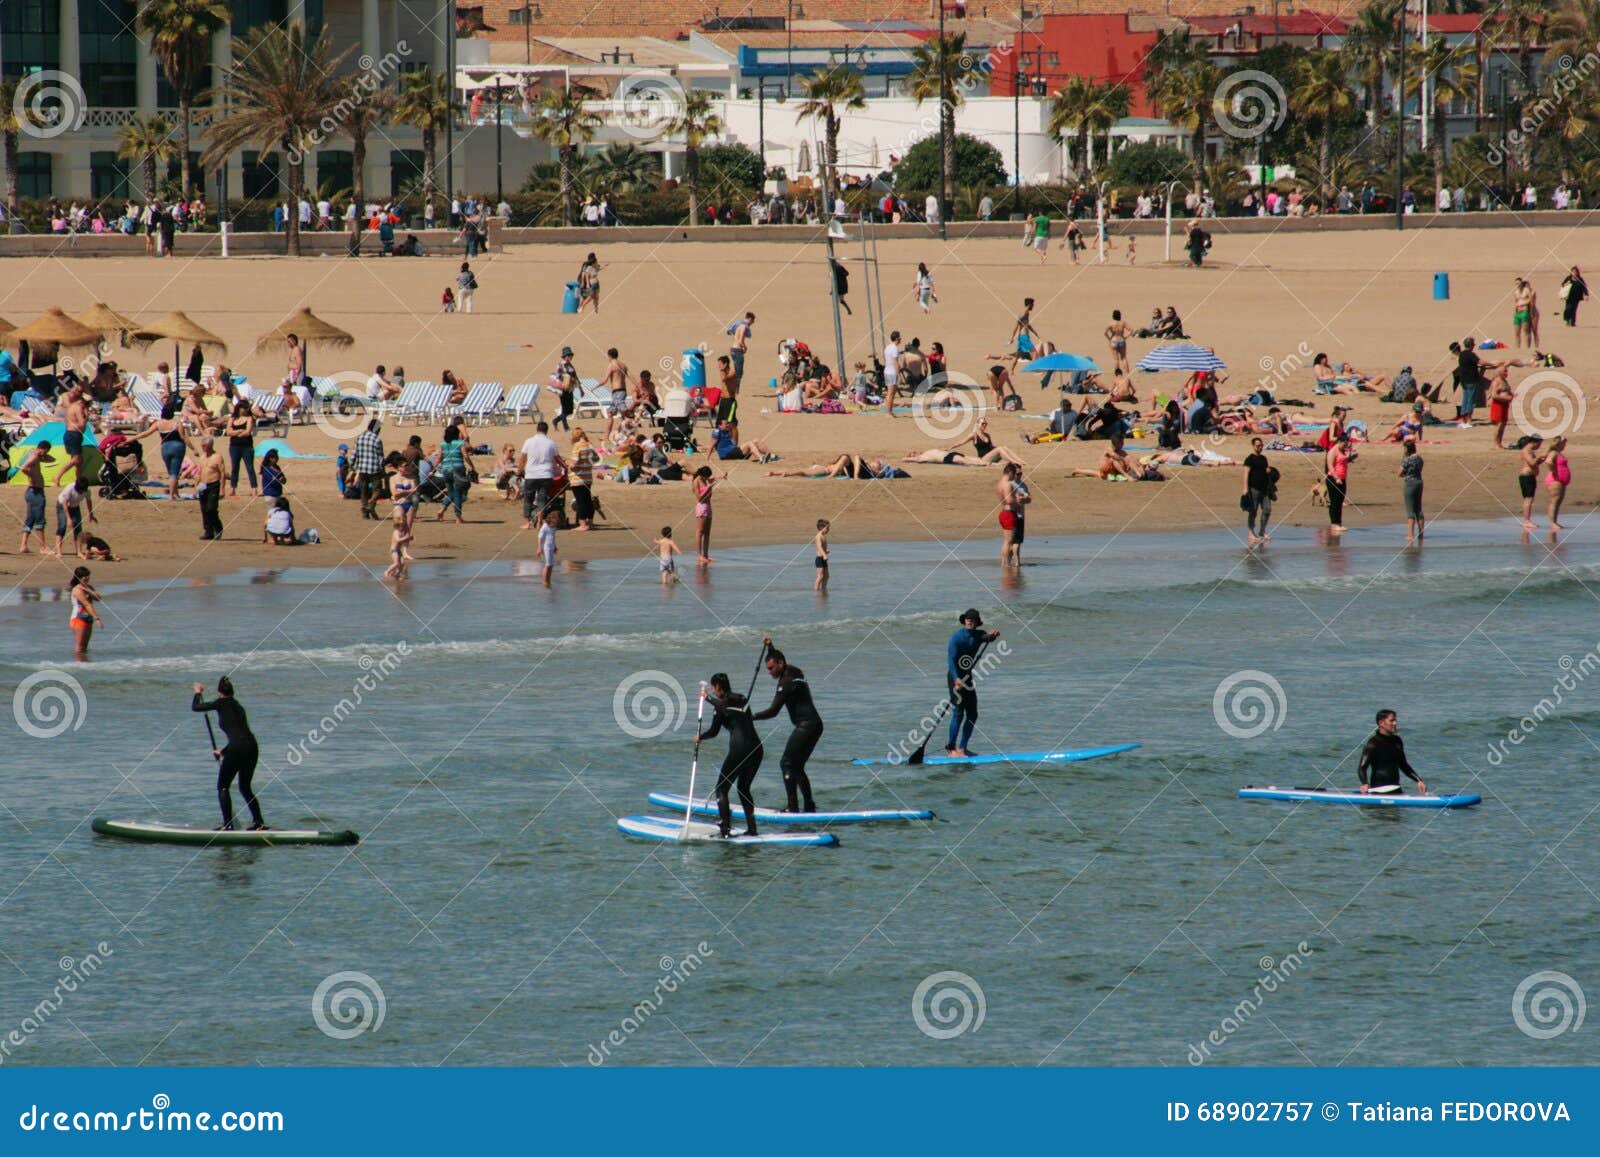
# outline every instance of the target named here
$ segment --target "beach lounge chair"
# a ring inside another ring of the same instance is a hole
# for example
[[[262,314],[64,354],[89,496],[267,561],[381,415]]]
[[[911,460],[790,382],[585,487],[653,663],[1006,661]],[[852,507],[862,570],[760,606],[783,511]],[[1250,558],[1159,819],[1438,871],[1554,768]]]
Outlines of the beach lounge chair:
[[[498,414],[507,421],[514,423],[522,421],[525,416],[537,419],[544,417],[538,401],[543,388],[543,383],[524,383],[514,386],[499,407]]]
[[[410,418],[420,423],[434,420],[446,409],[451,387],[430,382],[408,383],[391,415],[396,424],[402,424]]]
[[[143,415],[153,418],[161,417],[162,405],[160,396],[156,391],[146,388],[138,388],[133,391],[132,396],[135,404]]]
[[[473,384],[461,405],[448,408],[451,415],[468,419],[472,422],[484,424],[494,421],[496,412],[504,393],[501,382],[479,382]]]
[[[283,412],[284,396],[280,393],[265,395],[252,399],[252,406],[258,415],[257,428],[271,430],[275,436],[282,437],[286,434],[290,423],[289,418]]]
[[[613,409],[610,393],[599,388],[599,379],[582,379],[574,393],[575,411],[578,417],[612,417]]]
[[[43,422],[51,421],[56,416],[56,409],[54,405],[40,398],[34,397],[24,397],[18,409],[26,416],[31,416]]]

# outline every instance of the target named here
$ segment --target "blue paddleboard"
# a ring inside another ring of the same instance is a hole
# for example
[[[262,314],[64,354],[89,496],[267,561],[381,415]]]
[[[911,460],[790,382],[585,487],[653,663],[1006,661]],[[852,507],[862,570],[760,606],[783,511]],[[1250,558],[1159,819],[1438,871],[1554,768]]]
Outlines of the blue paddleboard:
[[[1238,791],[1238,798],[1299,802],[1309,802],[1364,806],[1462,809],[1479,804],[1483,798],[1477,794],[1431,795],[1387,793],[1379,794],[1319,788],[1289,788],[1248,786]]]
[[[927,766],[944,765],[976,765],[1002,763],[1023,764],[1064,763],[1092,759],[1132,750],[1142,746],[1137,743],[1123,744],[1065,750],[980,754],[964,757],[953,757],[942,755],[927,755],[922,764]],[[852,764],[864,766],[903,765],[907,763],[905,758],[893,759],[854,759]]]
[[[693,823],[685,824],[682,818],[668,818],[653,816],[631,816],[617,819],[617,827],[626,836],[663,842],[703,842],[744,845],[834,846],[840,842],[832,834],[820,832],[793,832],[765,833],[755,836],[736,835],[727,839],[721,838],[715,824]]]
[[[834,824],[932,820],[935,814],[929,810],[864,810],[804,813],[793,813],[757,806],[754,817],[758,824],[823,826]],[[677,793],[654,791],[648,795],[649,802],[681,816],[689,802],[688,797]],[[716,818],[718,814],[715,799],[700,799],[693,804],[693,813],[697,816]],[[732,802],[733,819],[736,826],[743,823],[744,811],[735,798]]]

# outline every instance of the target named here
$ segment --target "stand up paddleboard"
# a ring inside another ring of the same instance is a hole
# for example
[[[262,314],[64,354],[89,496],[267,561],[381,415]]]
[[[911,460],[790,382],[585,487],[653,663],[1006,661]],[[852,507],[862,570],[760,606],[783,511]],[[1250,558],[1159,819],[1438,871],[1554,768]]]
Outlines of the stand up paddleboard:
[[[714,824],[686,823],[683,819],[651,816],[631,816],[617,819],[617,827],[625,836],[667,842],[708,842],[732,845],[836,846],[839,842],[833,834],[820,832],[797,832],[765,833],[755,836],[735,835],[725,839],[720,836],[718,827]]]
[[[344,846],[359,844],[359,836],[353,831],[327,831],[311,829],[276,829],[260,831],[237,830],[222,831],[151,822],[97,818],[92,821],[92,831],[102,835],[143,842],[197,846],[246,846],[325,845]]]
[[[1483,798],[1476,794],[1434,795],[1387,793],[1376,794],[1318,788],[1289,788],[1248,786],[1238,791],[1238,798],[1299,802],[1309,802],[1364,806],[1456,809],[1478,805]]]
[[[826,826],[831,824],[918,821],[932,820],[935,814],[929,810],[865,810],[803,813],[789,812],[771,808],[757,807],[754,817],[759,824]],[[653,790],[647,797],[652,804],[681,813],[690,807],[689,798],[681,794]],[[711,798],[694,801],[692,808],[694,815],[714,818],[718,816],[717,802]],[[735,799],[732,810],[734,823],[742,823],[745,814]]]
[[[1058,763],[1082,761],[1116,754],[1141,747],[1138,743],[1124,744],[1064,750],[983,754],[961,757],[930,755],[925,758],[922,765],[977,765],[1001,763],[1026,764]],[[907,765],[907,760],[901,759],[856,759],[851,762],[860,766]]]

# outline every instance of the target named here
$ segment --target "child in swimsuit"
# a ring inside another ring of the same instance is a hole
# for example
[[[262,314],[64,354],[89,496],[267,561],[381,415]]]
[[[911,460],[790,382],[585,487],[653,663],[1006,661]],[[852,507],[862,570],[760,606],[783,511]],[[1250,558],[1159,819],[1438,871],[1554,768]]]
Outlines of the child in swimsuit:
[[[819,519],[817,523],[817,533],[814,540],[816,554],[814,562],[816,573],[814,584],[814,591],[826,591],[829,573],[830,554],[827,541],[830,525],[829,520]]]
[[[542,583],[547,588],[551,587],[553,573],[557,551],[556,542],[556,525],[559,515],[556,510],[548,510],[539,531],[539,547],[543,564],[542,573]]]
[[[391,495],[396,525],[409,534],[413,524],[418,484],[416,477],[417,469],[414,462],[405,461],[401,466],[399,475],[391,482]]]
[[[652,543],[658,550],[659,565],[663,587],[669,586],[676,582],[676,569],[674,555],[681,553],[681,549],[672,538],[672,527],[662,526],[660,536]]]

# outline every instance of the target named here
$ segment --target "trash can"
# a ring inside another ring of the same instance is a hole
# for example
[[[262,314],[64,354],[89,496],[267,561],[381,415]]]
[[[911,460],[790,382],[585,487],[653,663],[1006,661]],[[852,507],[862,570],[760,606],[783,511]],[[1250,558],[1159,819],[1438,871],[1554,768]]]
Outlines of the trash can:
[[[580,301],[579,288],[579,283],[574,281],[568,281],[566,287],[562,307],[562,314],[578,314]]]
[[[1449,276],[1447,272],[1435,272],[1433,286],[1433,299],[1437,301],[1450,300]]]
[[[683,349],[683,358],[680,370],[682,387],[689,390],[702,389],[706,386],[705,353],[697,348]]]

